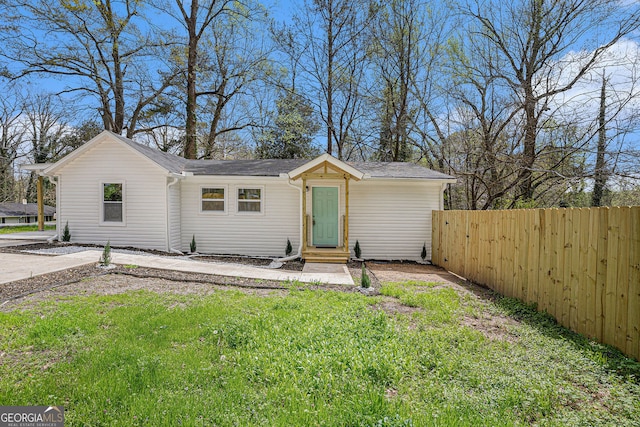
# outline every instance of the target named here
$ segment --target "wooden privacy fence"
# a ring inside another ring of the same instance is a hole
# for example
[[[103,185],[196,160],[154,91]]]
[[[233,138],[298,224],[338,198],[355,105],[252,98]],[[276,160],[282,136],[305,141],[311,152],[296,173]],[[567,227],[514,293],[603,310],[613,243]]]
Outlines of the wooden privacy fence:
[[[477,283],[487,286],[503,295],[517,298],[528,303],[536,303],[539,310],[548,312],[564,326],[601,342],[615,346],[626,354],[640,360],[640,207],[518,210],[496,211],[433,211],[432,262],[437,265]]]

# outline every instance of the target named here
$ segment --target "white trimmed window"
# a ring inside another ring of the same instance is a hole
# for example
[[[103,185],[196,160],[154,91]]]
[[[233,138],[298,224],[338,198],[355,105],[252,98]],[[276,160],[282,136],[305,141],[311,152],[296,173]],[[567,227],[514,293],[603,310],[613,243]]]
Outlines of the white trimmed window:
[[[262,211],[262,204],[263,188],[238,188],[238,212],[261,213]]]
[[[201,187],[201,212],[225,212],[225,196],[226,192],[224,187]]]
[[[124,185],[121,181],[117,183],[102,183],[102,222],[107,223],[124,223]]]

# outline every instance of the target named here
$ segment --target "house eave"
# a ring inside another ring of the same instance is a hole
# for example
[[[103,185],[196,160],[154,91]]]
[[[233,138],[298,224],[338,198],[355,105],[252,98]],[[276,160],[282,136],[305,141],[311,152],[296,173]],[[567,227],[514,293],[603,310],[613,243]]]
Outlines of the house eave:
[[[24,170],[38,173],[39,174],[43,174],[44,171],[49,168],[54,164],[52,163],[37,163],[33,164],[23,164],[19,165],[20,170]]]

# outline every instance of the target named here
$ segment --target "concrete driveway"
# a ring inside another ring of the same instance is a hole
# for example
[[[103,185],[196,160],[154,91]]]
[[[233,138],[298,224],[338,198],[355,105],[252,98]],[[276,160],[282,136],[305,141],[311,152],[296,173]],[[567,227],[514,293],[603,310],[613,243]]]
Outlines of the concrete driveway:
[[[96,263],[96,258],[91,260],[79,258],[79,259],[70,258],[65,256],[43,256],[27,254],[5,253],[0,251],[0,284],[28,278],[44,274],[56,272],[91,263]]]
[[[55,230],[47,230],[40,232],[41,231],[27,232],[12,233],[6,234],[0,234],[0,247],[6,247],[31,244],[45,241],[55,236],[56,232]]]

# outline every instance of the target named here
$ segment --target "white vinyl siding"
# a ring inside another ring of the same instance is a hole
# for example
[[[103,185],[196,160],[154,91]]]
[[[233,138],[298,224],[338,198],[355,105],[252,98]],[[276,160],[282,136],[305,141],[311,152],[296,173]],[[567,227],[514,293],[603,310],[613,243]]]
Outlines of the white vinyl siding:
[[[356,241],[359,240],[363,258],[385,260],[412,260],[419,261],[422,248],[425,243],[427,248],[427,259],[431,259],[431,211],[439,209],[441,196],[441,182],[372,179],[350,183],[350,193],[349,244],[352,251]]]
[[[105,136],[105,140],[63,166],[55,175],[61,176],[58,185],[58,232],[62,233],[62,229],[68,220],[72,242],[102,244],[110,240],[111,246],[134,246],[142,248],[167,250],[166,195],[166,172],[139,153]],[[101,223],[103,206],[101,183],[126,183],[126,187],[123,196],[126,223],[118,227]]]
[[[182,203],[182,250],[187,252],[190,240],[195,236],[200,253],[232,254],[279,257],[284,256],[287,239],[291,241],[295,251],[298,247],[300,228],[300,191],[288,185],[286,180],[279,178],[247,177],[194,176],[186,179],[181,183]],[[229,189],[226,194],[227,215],[205,215],[200,213],[201,188],[213,188],[223,186]],[[261,189],[261,215],[257,215],[252,212],[238,212],[238,189],[257,189]]]

